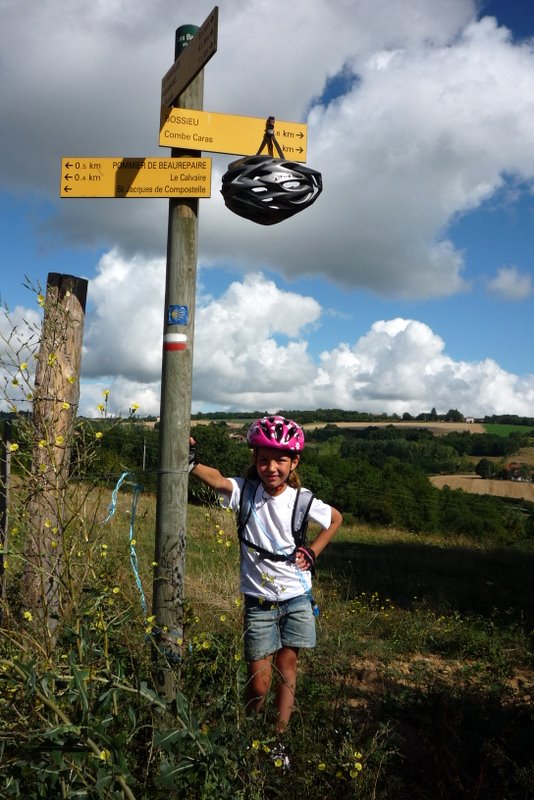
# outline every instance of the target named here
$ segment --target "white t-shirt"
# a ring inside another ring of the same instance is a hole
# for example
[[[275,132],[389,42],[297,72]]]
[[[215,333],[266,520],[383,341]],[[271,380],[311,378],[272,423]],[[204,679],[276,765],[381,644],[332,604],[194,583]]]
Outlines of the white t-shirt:
[[[272,601],[284,601],[303,594],[311,588],[311,572],[298,569],[295,564],[284,561],[273,561],[262,557],[252,548],[241,542],[241,564],[240,591],[245,594],[257,597],[263,597]],[[280,494],[274,497],[268,494],[260,483],[256,491],[251,513],[244,534],[245,538],[270,552],[289,555],[295,550],[295,544],[291,529],[291,521],[297,490],[289,486]],[[330,527],[331,521],[331,507],[323,502],[314,498],[309,511],[309,519],[318,523],[322,529]],[[244,484],[244,478],[231,478],[233,489],[231,496],[221,495],[222,506],[229,508],[235,512],[239,510],[241,491]]]

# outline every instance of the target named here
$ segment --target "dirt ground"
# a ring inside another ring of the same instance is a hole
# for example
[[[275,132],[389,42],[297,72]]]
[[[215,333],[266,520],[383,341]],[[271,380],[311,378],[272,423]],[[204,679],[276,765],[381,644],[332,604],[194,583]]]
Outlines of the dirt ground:
[[[365,705],[366,696],[376,693],[382,693],[387,689],[391,691],[400,690],[404,687],[413,685],[414,675],[420,682],[424,674],[428,683],[440,682],[454,684],[455,688],[476,683],[480,664],[466,660],[461,661],[434,656],[414,654],[409,660],[394,660],[386,666],[370,658],[354,660],[352,683],[355,690],[355,698],[348,703],[353,707]],[[529,703],[534,699],[534,670],[527,668],[514,668],[506,682],[510,693],[508,702],[512,702],[516,699]],[[478,679],[483,681],[488,678],[483,674]]]
[[[401,428],[426,428],[437,435],[456,432],[461,432],[468,431],[472,433],[486,433],[483,425],[476,423],[422,422],[411,421],[409,422],[393,422],[337,422],[333,423],[319,422],[307,423],[302,426],[305,430],[312,430],[316,428],[324,428],[328,424],[334,424],[340,428],[354,428],[383,427],[391,425]],[[240,428],[245,424],[251,420],[240,421],[230,420],[224,420],[229,428]],[[202,419],[204,420],[193,420],[192,424],[197,425],[210,425],[214,420]]]
[[[430,479],[433,485],[440,489],[447,485],[451,489],[461,489],[466,492],[470,493],[487,494],[518,499],[524,499],[534,503],[534,483],[515,481],[507,481],[481,478],[475,475],[443,475],[430,477]]]
[[[417,428],[424,428],[429,430],[436,435],[458,432],[485,433],[484,426],[478,423],[427,422],[408,421],[407,422],[340,422],[332,423],[341,428],[356,428],[379,427],[393,426],[406,429]],[[303,425],[304,429],[312,430],[316,428],[322,428],[331,423],[318,422]]]

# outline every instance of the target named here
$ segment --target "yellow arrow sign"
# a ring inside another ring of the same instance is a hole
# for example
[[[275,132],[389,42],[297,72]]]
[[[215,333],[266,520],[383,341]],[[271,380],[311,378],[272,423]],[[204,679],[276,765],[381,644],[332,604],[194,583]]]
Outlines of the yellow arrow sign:
[[[195,110],[162,107],[159,146],[240,155],[254,155],[261,146],[265,130],[266,118],[259,118],[239,116]],[[287,159],[300,162],[306,161],[307,138],[307,125],[297,123],[275,120],[274,130],[276,139]],[[264,148],[263,155],[268,152]]]
[[[182,197],[211,197],[211,158],[132,158],[128,157],[112,158],[103,157],[91,158],[70,157],[62,159],[60,197],[116,197],[159,198]]]

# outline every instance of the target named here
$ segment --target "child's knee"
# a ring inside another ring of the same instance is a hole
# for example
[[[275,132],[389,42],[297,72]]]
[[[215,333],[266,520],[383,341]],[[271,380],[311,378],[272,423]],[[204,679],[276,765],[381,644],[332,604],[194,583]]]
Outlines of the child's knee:
[[[249,690],[259,696],[264,696],[268,691],[270,687],[272,678],[272,666],[270,660],[264,659],[258,662],[249,662]]]
[[[298,662],[298,651],[296,648],[284,647],[278,651],[276,658],[276,668],[283,676],[294,674],[296,674]]]

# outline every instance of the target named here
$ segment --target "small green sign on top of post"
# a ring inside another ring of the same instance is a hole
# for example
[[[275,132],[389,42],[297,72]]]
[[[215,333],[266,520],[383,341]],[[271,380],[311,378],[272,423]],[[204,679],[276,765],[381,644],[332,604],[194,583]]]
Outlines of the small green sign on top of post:
[[[161,106],[171,106],[178,95],[183,92],[217,50],[218,22],[218,8],[217,5],[192,37],[188,38],[196,26],[183,25],[176,32],[176,46],[181,52],[163,78],[162,83]]]
[[[199,31],[199,27],[195,25],[182,25],[176,30],[175,37],[175,51],[178,57]]]

